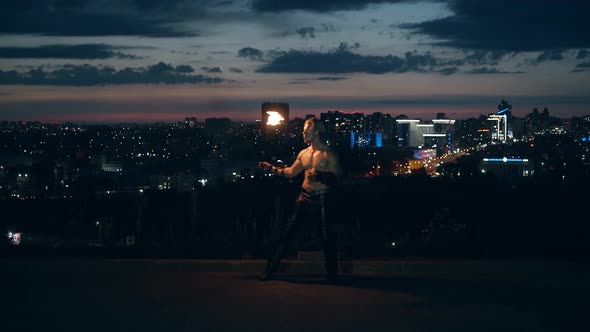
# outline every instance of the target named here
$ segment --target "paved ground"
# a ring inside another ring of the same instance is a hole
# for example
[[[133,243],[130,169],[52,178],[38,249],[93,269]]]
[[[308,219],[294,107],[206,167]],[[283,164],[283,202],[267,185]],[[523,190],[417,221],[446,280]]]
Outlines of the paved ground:
[[[421,268],[379,273],[359,272],[345,273],[339,285],[326,284],[321,274],[300,272],[287,268],[278,281],[258,282],[254,271],[262,262],[228,262],[235,269],[222,272],[221,263],[194,261],[2,259],[0,263],[2,294],[0,330],[5,331],[389,331],[587,331],[589,322],[586,317],[590,292],[589,268],[586,262],[562,263],[514,263],[510,271],[505,263],[429,262],[434,268],[427,268],[428,262],[422,262]]]

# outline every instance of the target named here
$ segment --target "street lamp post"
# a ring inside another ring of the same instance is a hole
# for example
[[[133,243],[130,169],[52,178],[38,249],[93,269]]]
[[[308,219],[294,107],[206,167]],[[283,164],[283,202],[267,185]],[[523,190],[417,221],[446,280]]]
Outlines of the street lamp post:
[[[100,221],[97,221],[96,224],[98,228],[98,241],[101,242],[102,242],[102,225]]]

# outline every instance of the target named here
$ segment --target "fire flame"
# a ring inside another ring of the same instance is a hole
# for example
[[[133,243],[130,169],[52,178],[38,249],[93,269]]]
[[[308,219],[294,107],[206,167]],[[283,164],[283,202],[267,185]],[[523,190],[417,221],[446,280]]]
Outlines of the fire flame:
[[[281,123],[281,121],[285,120],[282,115],[278,112],[274,111],[267,111],[269,112],[265,112],[270,116],[268,116],[267,125],[275,126]]]

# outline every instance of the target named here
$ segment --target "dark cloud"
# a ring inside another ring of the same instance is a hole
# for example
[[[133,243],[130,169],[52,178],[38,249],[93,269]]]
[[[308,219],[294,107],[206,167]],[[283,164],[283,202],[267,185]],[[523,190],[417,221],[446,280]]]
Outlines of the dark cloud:
[[[309,52],[293,50],[287,52],[281,53],[270,62],[258,69],[257,72],[266,73],[350,73],[361,72],[375,74],[412,72],[426,72],[431,71],[440,66],[446,66],[448,62],[442,59],[438,59],[434,57],[429,53],[423,54],[419,54],[415,52],[408,52],[402,57],[390,55],[384,56],[366,56],[339,49],[329,53]]]
[[[518,71],[514,72],[502,71],[495,68],[481,67],[480,68],[476,68],[471,70],[465,71],[465,73],[470,74],[521,74],[525,72]]]
[[[201,7],[210,1],[199,1],[177,0],[172,1],[154,0],[141,1],[137,0],[75,0],[59,1],[31,0],[22,5],[3,5],[0,15],[0,34],[37,34],[51,36],[116,36],[131,35],[155,37],[183,37],[199,35],[191,31],[184,31],[176,27],[177,23],[200,17],[205,14]]]
[[[242,70],[241,69],[232,67],[232,68],[229,69],[230,72],[235,73],[241,73],[244,71]]]
[[[571,71],[574,72],[583,72],[590,71],[590,62],[584,62],[586,63],[581,63],[577,64],[575,68]]]
[[[157,76],[172,72],[175,72],[176,70],[172,65],[164,63],[165,62],[160,62],[155,65],[150,66],[147,70],[148,72],[149,73],[154,75]]]
[[[302,38],[308,38],[312,39],[315,38],[315,28],[313,27],[303,27],[296,30],[296,31],[301,37]]]
[[[576,56],[576,59],[585,59],[588,55],[589,54],[588,50],[584,49],[580,49],[582,50],[579,50]]]
[[[403,25],[402,28],[413,29],[416,33],[428,35],[441,41],[435,44],[459,48],[516,52],[529,51],[540,51],[556,49],[574,49],[590,47],[590,21],[587,16],[590,11],[590,2],[585,0],[556,1],[552,0],[521,0],[517,1],[505,0],[448,0],[450,10],[455,14],[451,16],[420,23]]]
[[[251,6],[253,10],[261,12],[278,12],[292,10],[301,10],[319,12],[326,12],[342,10],[356,10],[365,8],[368,4],[394,3],[405,2],[412,2],[409,0],[321,0],[323,1],[311,0],[253,0]]]
[[[172,10],[176,9],[180,7],[186,9],[190,1],[184,0],[132,0],[131,3],[135,6],[141,11],[168,10]],[[195,1],[201,3],[205,3],[208,1]]]
[[[189,65],[180,65],[176,67],[176,71],[180,73],[190,73],[194,72],[194,68]]]
[[[468,52],[463,60],[464,63],[475,65],[490,65],[494,66],[498,64],[503,58],[513,53],[512,52],[502,51],[498,51],[477,50]]]
[[[80,45],[48,45],[37,47],[0,47],[0,58],[49,58],[72,59],[97,59],[118,58],[135,59],[139,57],[114,51],[116,48],[108,45],[100,44],[82,44]]]
[[[357,42],[351,45],[350,45],[346,42],[341,42],[338,47],[338,50],[343,51],[352,51],[360,48],[360,44]]]
[[[532,62],[531,60],[531,64],[538,64],[542,62],[551,61],[559,61],[564,59],[564,55],[565,51],[563,50],[550,50],[543,52],[536,57]]]
[[[220,67],[208,67],[204,66],[200,69],[208,73],[222,73],[222,69],[221,71]]]
[[[335,32],[337,31],[333,24],[327,23],[329,24],[321,24],[323,32]]]
[[[318,77],[317,80],[324,81],[336,81],[350,79],[347,77]]]
[[[184,71],[167,64],[162,62],[143,68],[128,68],[117,70],[110,67],[102,67],[87,65],[67,65],[60,69],[52,71],[46,71],[41,68],[32,69],[27,72],[7,71],[0,71],[0,85],[13,85],[17,84],[32,85],[52,85],[83,86],[106,85],[129,84],[160,84],[205,83],[210,84],[223,82],[223,79],[219,78],[200,75],[188,75]]]
[[[250,47],[246,47],[241,49],[238,51],[238,57],[248,58],[251,59],[256,60],[260,60],[264,57],[264,52],[258,49]]]
[[[306,78],[302,78],[293,80],[291,84],[299,84],[308,83],[311,81],[337,81],[350,79],[348,77],[332,76],[320,76],[322,77]],[[295,82],[299,82],[300,83],[295,83]]]
[[[435,67],[439,65],[439,60],[433,56],[428,52],[424,54],[419,54],[415,51],[411,52],[405,52],[405,59],[407,68],[426,68],[431,67],[429,68]]]

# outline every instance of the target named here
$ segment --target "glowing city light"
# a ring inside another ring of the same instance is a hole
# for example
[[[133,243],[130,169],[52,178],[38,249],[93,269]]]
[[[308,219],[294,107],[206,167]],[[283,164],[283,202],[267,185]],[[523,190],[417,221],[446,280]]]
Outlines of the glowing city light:
[[[267,125],[275,126],[279,124],[286,119],[278,112],[274,111],[267,111],[269,112],[265,112],[270,116],[268,116]]]
[[[21,243],[21,239],[22,235],[21,233],[15,233],[9,232],[8,234],[8,238],[11,244],[15,245],[19,245]]]

